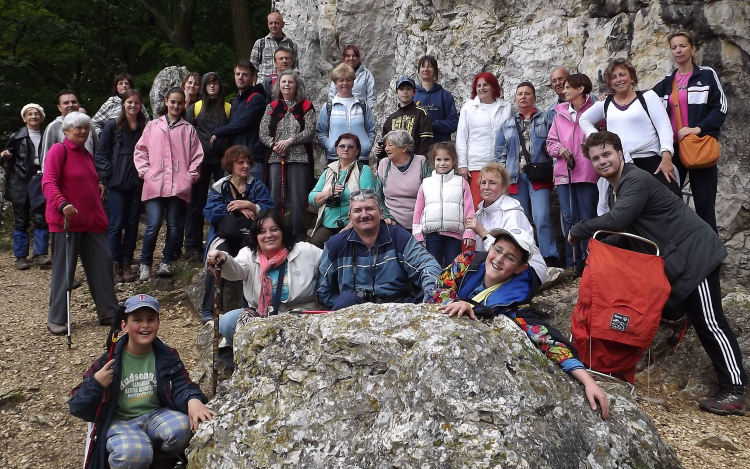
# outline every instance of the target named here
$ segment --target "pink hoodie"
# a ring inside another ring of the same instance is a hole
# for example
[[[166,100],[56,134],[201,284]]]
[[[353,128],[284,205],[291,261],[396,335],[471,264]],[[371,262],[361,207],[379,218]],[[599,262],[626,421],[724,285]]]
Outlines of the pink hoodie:
[[[569,184],[566,160],[558,155],[561,147],[566,147],[572,152],[576,165],[572,172],[571,176],[574,183],[586,182],[595,184],[599,178],[591,163],[583,154],[581,145],[585,139],[585,134],[578,122],[583,112],[593,105],[594,101],[591,95],[587,95],[585,103],[579,110],[574,121],[569,110],[569,103],[565,102],[556,105],[554,109],[557,113],[550,128],[546,143],[549,154],[557,159],[554,169],[554,179],[556,185]]]
[[[140,139],[136,145],[134,153],[134,162],[140,178],[144,181],[142,196],[142,202],[159,197],[178,197],[188,203],[190,199],[191,186],[201,177],[199,169],[203,159],[204,154],[195,128],[182,118],[170,129],[165,115],[149,122],[146,126]]]

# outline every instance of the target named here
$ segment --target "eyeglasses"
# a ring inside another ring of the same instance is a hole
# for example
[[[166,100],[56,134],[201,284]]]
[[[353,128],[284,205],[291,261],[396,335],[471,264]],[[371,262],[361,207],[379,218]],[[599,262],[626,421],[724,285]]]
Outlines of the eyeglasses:
[[[498,246],[495,246],[494,249],[497,256],[503,258],[513,264],[518,264],[519,262],[517,258],[512,254],[508,252],[504,252],[504,250]]]
[[[351,150],[355,148],[355,145],[349,144],[339,144],[337,148],[341,150]]]

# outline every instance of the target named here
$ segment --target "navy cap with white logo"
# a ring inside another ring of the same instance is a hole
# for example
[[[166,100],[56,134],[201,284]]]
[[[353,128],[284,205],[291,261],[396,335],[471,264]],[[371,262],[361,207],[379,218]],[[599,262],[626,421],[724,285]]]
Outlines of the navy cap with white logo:
[[[160,306],[157,300],[151,296],[146,294],[137,294],[127,299],[125,303],[125,314],[130,313],[140,308],[145,307],[153,309],[158,315]]]

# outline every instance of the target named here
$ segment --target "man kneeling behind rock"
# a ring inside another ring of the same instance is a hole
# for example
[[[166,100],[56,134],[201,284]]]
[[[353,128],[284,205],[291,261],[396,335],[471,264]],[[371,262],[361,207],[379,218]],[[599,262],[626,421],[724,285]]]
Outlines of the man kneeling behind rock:
[[[418,302],[433,295],[441,268],[423,246],[404,229],[396,225],[389,225],[382,221],[383,209],[377,194],[371,190],[364,189],[350,194],[349,216],[353,229],[345,230],[332,237],[326,242],[319,269],[317,294],[320,301],[333,310],[367,302],[380,303],[395,303]],[[413,290],[415,284],[422,288],[418,291]]]
[[[473,320],[477,315],[486,316],[504,315],[512,319],[549,358],[584,385],[587,399],[594,410],[600,405],[602,418],[607,419],[609,408],[606,395],[586,371],[582,362],[577,358],[575,349],[558,331],[536,316],[534,308],[529,304],[534,290],[535,277],[529,269],[528,262],[534,241],[533,235],[519,228],[495,229],[489,233],[496,240],[487,252],[465,252],[458,256],[450,267],[443,271],[438,281],[438,290],[427,302],[443,305],[439,308],[450,316],[468,315]]]

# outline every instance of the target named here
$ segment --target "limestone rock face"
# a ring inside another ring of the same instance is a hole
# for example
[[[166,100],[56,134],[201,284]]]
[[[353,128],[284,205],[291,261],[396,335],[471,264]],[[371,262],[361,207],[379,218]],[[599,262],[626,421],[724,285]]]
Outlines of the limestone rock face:
[[[516,84],[529,80],[537,86],[537,107],[545,109],[558,98],[548,86],[550,71],[558,66],[586,74],[593,80],[595,92],[604,91],[602,75],[609,59],[620,57],[629,58],[637,69],[640,89],[649,89],[673,68],[666,38],[669,32],[684,26],[692,29],[700,41],[697,63],[714,67],[722,81],[729,105],[729,114],[722,130],[717,209],[720,232],[730,254],[726,263],[725,280],[750,285],[750,162],[747,137],[750,118],[750,42],[750,8],[744,0],[662,2],[654,0],[596,0],[591,2],[535,0],[523,2],[435,0],[420,2],[404,0],[276,0],[275,7],[283,13],[286,24],[285,32],[296,40],[300,49],[300,69],[312,101],[317,105],[326,101],[330,71],[340,60],[342,47],[352,43],[360,49],[362,61],[375,76],[378,99],[374,110],[379,133],[385,117],[396,109],[397,101],[393,87],[398,76],[407,75],[417,78],[416,64],[421,55],[432,54],[438,58],[440,70],[440,84],[454,95],[458,108],[470,97],[472,79],[480,71],[495,73],[504,89],[503,98],[512,102]]]
[[[188,69],[183,66],[169,66],[160,71],[155,78],[152,85],[150,93],[150,100],[152,108],[152,118],[156,118],[159,110],[163,104],[167,92],[174,87],[182,87],[182,82],[189,73]]]
[[[660,439],[649,417],[638,409],[632,397],[619,387],[606,388],[611,402],[610,418],[605,421],[585,403],[583,387],[547,359],[512,321],[503,317],[488,324],[438,315],[432,305],[365,305],[330,314],[311,316],[288,314],[253,322],[235,335],[236,369],[225,391],[209,403],[219,416],[199,428],[188,451],[190,467],[213,468],[410,468],[427,467],[454,468],[533,467],[539,468],[622,467],[681,468],[673,451]]]

